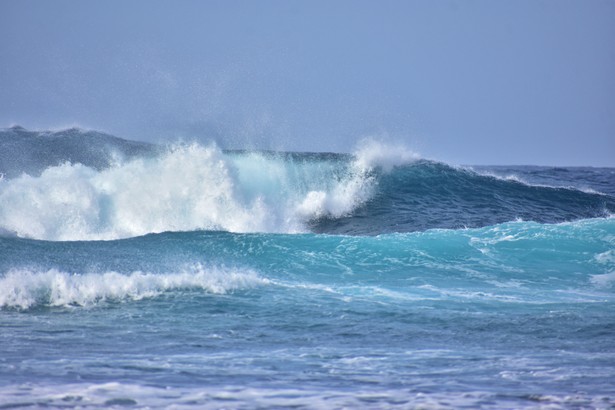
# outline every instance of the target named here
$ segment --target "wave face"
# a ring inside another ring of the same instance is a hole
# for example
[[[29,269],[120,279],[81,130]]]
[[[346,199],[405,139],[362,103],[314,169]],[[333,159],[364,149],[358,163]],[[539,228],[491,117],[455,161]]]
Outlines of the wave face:
[[[537,409],[615,408],[615,182],[613,169],[524,167],[456,167],[419,158],[406,149],[365,140],[353,154],[318,154],[221,150],[213,145],[186,144],[167,147],[144,145],[92,132],[75,130],[35,134],[16,127],[0,132],[0,140],[10,151],[0,150],[0,404],[0,408],[311,408],[428,408]]]
[[[615,198],[611,195],[569,186],[558,186],[558,181],[552,186],[532,185],[519,179],[505,178],[478,173],[470,169],[458,168],[431,161],[419,161],[413,164],[396,168],[388,173],[377,170],[378,188],[371,199],[344,217],[322,221],[314,225],[314,231],[323,232],[369,235],[383,233],[419,231],[436,228],[452,229],[482,227],[517,220],[533,221],[545,223],[554,223],[584,218],[603,217],[612,214],[615,209]],[[374,226],[379,226],[378,231],[374,232]]]
[[[435,228],[481,227],[518,219],[548,223],[607,216],[615,211],[615,200],[613,195],[596,191],[611,185],[585,178],[582,186],[549,186],[526,183],[519,178],[501,177],[420,159],[409,152],[375,143],[364,143],[354,155],[285,153],[242,151],[222,151],[214,146],[186,145],[164,148],[135,143],[96,133],[72,130],[56,133],[32,133],[16,127],[4,131],[1,141],[12,149],[4,151],[1,167],[5,175],[0,184],[0,230],[23,237],[51,240],[80,240],[115,239],[169,231],[213,230],[280,233],[309,232],[360,235],[418,231]]]

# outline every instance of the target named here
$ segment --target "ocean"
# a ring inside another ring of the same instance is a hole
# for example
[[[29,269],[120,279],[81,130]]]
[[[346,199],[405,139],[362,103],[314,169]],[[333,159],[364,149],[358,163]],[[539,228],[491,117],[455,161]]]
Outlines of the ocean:
[[[457,166],[421,158],[404,148],[366,140],[351,154],[223,150],[214,144],[186,143],[164,146],[125,140],[101,133],[76,129],[42,133],[15,127],[0,130],[0,408],[166,408],[199,409],[311,408],[424,409],[543,409],[615,408],[615,168],[522,166]]]

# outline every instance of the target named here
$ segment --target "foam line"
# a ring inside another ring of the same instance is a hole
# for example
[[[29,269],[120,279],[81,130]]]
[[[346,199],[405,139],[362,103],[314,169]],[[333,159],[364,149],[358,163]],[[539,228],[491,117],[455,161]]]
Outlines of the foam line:
[[[13,269],[0,278],[0,308],[11,308],[26,309],[38,306],[91,306],[107,301],[137,300],[155,297],[167,291],[196,289],[215,294],[223,294],[231,291],[248,288],[269,283],[266,279],[262,278],[252,270],[209,268],[197,264],[179,272],[163,274],[156,274],[136,271],[129,274],[122,274],[115,272],[73,274],[53,269],[49,270]]]

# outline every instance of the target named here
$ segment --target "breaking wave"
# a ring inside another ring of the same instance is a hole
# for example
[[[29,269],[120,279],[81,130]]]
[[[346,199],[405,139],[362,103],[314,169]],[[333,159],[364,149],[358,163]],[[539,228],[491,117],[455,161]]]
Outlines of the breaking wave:
[[[216,230],[236,232],[296,233],[301,232],[372,235],[440,228],[480,227],[516,220],[527,220],[548,223],[607,216],[615,212],[615,199],[611,195],[571,188],[532,185],[516,179],[498,177],[422,159],[407,149],[367,140],[360,143],[354,154],[295,153],[252,151],[224,151],[213,145],[185,144],[164,148],[144,145],[97,133],[73,130],[57,133],[32,133],[15,127],[0,133],[3,147],[12,146],[10,165],[2,156],[5,177],[0,180],[0,233],[7,235],[48,240],[109,240],[170,231]],[[32,151],[42,151],[53,146],[61,156],[37,160],[32,158]]]
[[[249,270],[233,270],[217,268],[206,268],[198,264],[181,272],[164,274],[156,274],[137,271],[127,274],[114,272],[74,274],[54,269],[43,271],[28,269],[12,269],[0,278],[0,307],[26,309],[38,306],[91,306],[106,302],[129,300],[136,300],[155,297],[169,291],[186,290],[200,290],[211,293],[219,294],[266,284],[267,280],[260,277],[256,272]]]

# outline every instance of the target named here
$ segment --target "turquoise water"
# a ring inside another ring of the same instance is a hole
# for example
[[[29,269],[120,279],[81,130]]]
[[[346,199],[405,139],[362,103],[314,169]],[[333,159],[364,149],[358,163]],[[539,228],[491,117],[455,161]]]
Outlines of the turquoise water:
[[[421,159],[402,149],[367,143],[353,154],[305,154],[238,151],[224,152],[213,146],[152,147],[75,130],[62,134],[29,133],[21,129],[4,130],[2,144],[11,144],[11,158],[18,157],[24,145],[48,144],[50,135],[70,147],[42,167],[36,160],[10,161],[0,155],[0,279],[0,408],[108,408],[289,408],[614,408],[615,402],[615,248],[615,170],[590,168],[502,167],[456,167]],[[97,147],[96,164],[86,154],[89,145]]]

